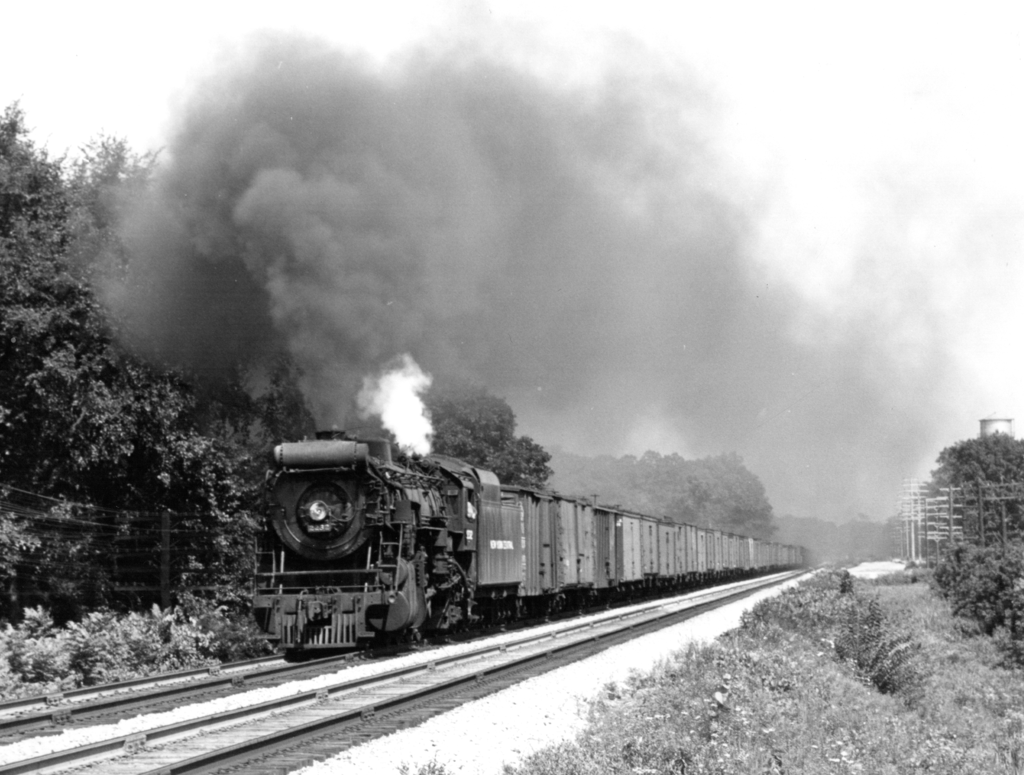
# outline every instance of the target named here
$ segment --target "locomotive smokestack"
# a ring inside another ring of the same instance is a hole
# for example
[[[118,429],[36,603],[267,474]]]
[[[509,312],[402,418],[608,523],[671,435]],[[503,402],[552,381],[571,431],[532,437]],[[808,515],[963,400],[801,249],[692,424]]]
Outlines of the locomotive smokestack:
[[[392,464],[391,444],[387,439],[368,439],[365,442],[369,449],[369,454],[385,464]]]

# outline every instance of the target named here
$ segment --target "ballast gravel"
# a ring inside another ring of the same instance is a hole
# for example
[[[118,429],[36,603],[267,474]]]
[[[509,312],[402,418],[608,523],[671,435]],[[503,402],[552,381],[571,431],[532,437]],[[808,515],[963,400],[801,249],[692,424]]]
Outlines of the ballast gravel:
[[[322,688],[344,680],[375,675],[394,669],[463,653],[491,644],[497,645],[520,638],[525,634],[521,631],[501,634],[485,640],[450,645],[442,648],[374,662],[362,662],[330,674],[269,688],[264,688],[185,706],[161,713],[141,715],[109,724],[69,729],[58,735],[30,738],[0,747],[0,765],[20,761],[87,744],[138,733],[211,714],[230,710]],[[616,615],[657,605],[648,602],[602,614],[596,614],[593,618]],[[533,630],[539,632],[561,629],[566,624],[556,622]],[[597,681],[598,688],[605,682],[614,678]],[[396,772],[394,769],[371,771]],[[722,590],[734,585],[725,585]],[[475,772],[471,769],[462,772]]]
[[[547,746],[571,739],[584,728],[590,704],[607,684],[623,682],[632,672],[647,672],[690,643],[707,642],[738,626],[742,613],[760,601],[808,577],[802,577],[666,629],[611,648],[601,654],[535,678],[433,718],[416,727],[388,735],[301,770],[301,775],[338,775],[349,772],[364,775],[393,775],[404,770],[412,775],[422,766],[433,762],[444,766],[447,772],[468,775],[501,775],[504,764],[512,764]]]

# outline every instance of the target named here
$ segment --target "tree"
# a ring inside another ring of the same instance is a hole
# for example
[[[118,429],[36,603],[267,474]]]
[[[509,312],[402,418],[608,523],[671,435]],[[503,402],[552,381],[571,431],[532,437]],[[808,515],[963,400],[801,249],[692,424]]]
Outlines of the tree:
[[[686,476],[688,492],[670,504],[671,513],[680,514],[683,521],[709,524],[724,530],[768,540],[774,531],[772,509],[760,480],[744,464],[741,458],[733,452],[690,462]]]
[[[1018,440],[1000,432],[991,435],[960,441],[942,450],[937,459],[938,467],[932,471],[932,484],[938,488],[972,486],[979,482],[992,483],[1024,482],[1024,440]]]
[[[101,282],[105,279],[121,279],[131,257],[122,235],[128,209],[140,199],[150,185],[156,165],[156,154],[135,154],[124,138],[102,135],[81,148],[81,156],[71,165],[67,180],[68,196],[72,206],[69,222],[71,241],[69,245],[70,262]]]
[[[1024,483],[1024,440],[1017,440],[1001,432],[991,435],[960,441],[942,450],[937,459],[938,467],[932,471],[932,488],[937,494],[946,487],[962,488],[965,494],[977,496],[979,485],[995,484]],[[1005,506],[1008,524],[1019,530],[1024,518],[1024,505],[1018,500],[1002,501]],[[995,530],[997,526],[996,505],[990,503],[985,509],[985,530]],[[974,509],[972,520],[977,520],[977,510]]]
[[[617,459],[607,456],[588,458],[558,450],[553,460],[555,472],[553,483],[558,490],[584,496],[597,495],[601,502],[690,524],[716,528],[768,540],[774,531],[772,509],[760,480],[747,469],[738,455],[729,454],[688,461],[676,453],[665,455],[649,450],[639,458],[629,455]]]
[[[238,575],[251,565],[251,538],[255,522],[246,514],[259,489],[259,478],[250,474],[254,445],[224,434],[206,435],[199,421],[212,415],[209,399],[182,374],[149,364],[120,344],[91,284],[98,266],[108,272],[129,258],[119,237],[119,202],[147,183],[150,160],[132,155],[123,141],[101,140],[66,174],[61,160],[52,160],[30,140],[22,111],[13,105],[0,116],[0,330],[0,484],[103,509],[177,513],[184,521],[178,546],[205,583],[238,587]],[[34,556],[43,550],[23,536],[23,524],[0,512],[0,543]],[[64,547],[44,542],[45,551],[54,557],[80,555],[81,534]],[[248,402],[236,424],[247,428],[259,422],[257,401]]]
[[[425,397],[425,403],[430,413],[434,430],[432,447],[435,453],[458,458],[494,472],[502,483],[521,486],[540,488],[545,486],[552,470],[547,465],[551,455],[527,436],[515,436],[515,416],[507,402],[482,388],[463,385],[449,385],[441,388],[433,387]]]
[[[88,287],[66,267],[64,256],[68,241],[67,223],[70,207],[59,161],[52,161],[28,139],[23,114],[17,105],[6,109],[0,121],[0,307],[4,310],[0,322],[0,474],[8,484],[37,485],[43,477],[57,482],[40,470],[46,452],[38,449],[39,441],[46,437],[46,429],[39,426],[53,397],[49,375],[68,367],[69,353],[90,329],[95,310]]]

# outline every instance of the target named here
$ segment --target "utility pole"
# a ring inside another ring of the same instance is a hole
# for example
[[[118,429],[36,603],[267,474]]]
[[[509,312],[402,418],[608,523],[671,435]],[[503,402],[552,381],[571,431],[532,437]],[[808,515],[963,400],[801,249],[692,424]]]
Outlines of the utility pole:
[[[981,548],[985,548],[986,542],[985,531],[984,508],[984,491],[980,478],[977,482],[978,498],[979,539]]]

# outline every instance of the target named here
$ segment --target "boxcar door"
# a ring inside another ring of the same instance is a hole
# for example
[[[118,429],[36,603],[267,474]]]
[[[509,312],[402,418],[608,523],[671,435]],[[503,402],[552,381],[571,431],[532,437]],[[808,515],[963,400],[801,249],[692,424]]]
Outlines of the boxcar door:
[[[555,503],[557,504],[557,522],[558,548],[560,573],[559,574],[560,586],[567,587],[577,586],[579,582],[579,555],[576,502],[559,498]]]
[[[596,548],[596,537],[595,512],[591,505],[580,503],[576,507],[578,539],[577,543],[578,561],[578,580],[581,585],[590,586],[595,586],[596,562],[595,558]]]

